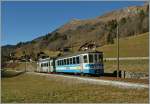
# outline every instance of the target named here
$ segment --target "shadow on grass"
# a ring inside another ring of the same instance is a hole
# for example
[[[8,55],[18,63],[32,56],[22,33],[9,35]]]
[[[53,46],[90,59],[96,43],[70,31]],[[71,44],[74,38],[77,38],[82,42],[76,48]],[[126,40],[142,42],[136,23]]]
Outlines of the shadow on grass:
[[[16,77],[17,76],[25,73],[25,71],[21,71],[19,72],[11,70],[1,70],[1,78],[7,78]]]

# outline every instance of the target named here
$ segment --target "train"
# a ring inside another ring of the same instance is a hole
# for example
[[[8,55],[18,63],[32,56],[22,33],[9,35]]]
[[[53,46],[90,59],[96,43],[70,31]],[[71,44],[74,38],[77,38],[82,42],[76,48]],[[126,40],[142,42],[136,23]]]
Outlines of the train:
[[[52,73],[62,73],[79,74],[84,75],[86,74],[91,75],[102,76],[104,73],[103,56],[103,52],[94,51],[96,52],[91,51],[85,52],[85,51],[83,52],[79,52],[71,54],[69,54],[62,56],[54,58],[51,58],[39,59],[37,63],[37,72]]]

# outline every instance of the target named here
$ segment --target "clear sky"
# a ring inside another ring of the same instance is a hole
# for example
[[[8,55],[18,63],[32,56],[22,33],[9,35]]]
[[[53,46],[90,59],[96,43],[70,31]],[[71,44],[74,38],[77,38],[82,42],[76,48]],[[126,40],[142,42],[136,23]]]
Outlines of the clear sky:
[[[87,1],[44,1],[31,1],[3,1],[5,2],[1,2],[1,17],[2,29],[1,34],[2,40],[1,38],[1,43],[2,45],[11,44],[16,44],[21,41],[23,42],[32,40],[38,37],[46,34],[53,31],[62,25],[63,25],[68,22],[72,19],[74,18],[81,19],[85,19],[94,18],[101,15],[106,13],[107,12],[121,8],[134,5],[142,5],[145,3],[141,1],[123,1],[108,1]]]

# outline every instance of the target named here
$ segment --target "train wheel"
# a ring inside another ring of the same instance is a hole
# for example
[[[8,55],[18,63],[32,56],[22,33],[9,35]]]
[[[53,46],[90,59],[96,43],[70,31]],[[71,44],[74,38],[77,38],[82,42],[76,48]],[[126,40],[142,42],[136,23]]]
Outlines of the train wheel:
[[[83,76],[86,74],[82,73],[79,75]]]

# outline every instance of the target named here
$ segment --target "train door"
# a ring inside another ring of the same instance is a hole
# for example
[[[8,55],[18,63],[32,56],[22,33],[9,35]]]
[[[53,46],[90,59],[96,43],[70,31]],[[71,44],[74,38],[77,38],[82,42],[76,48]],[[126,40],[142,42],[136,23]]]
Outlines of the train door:
[[[86,67],[87,62],[88,64],[88,54],[82,54],[81,62],[82,64],[81,65],[82,69],[81,72],[84,73],[85,73]]]
[[[83,55],[80,55],[80,65],[81,69],[80,70],[82,74],[83,71],[83,64],[84,60],[83,59]]]
[[[54,59],[52,60],[50,60],[50,72],[55,72],[55,63]]]
[[[53,66],[52,61],[54,60],[50,60],[49,64],[50,62],[50,72],[53,72]]]
[[[53,72],[57,72],[56,71],[55,59],[54,58],[52,63],[53,67]]]

